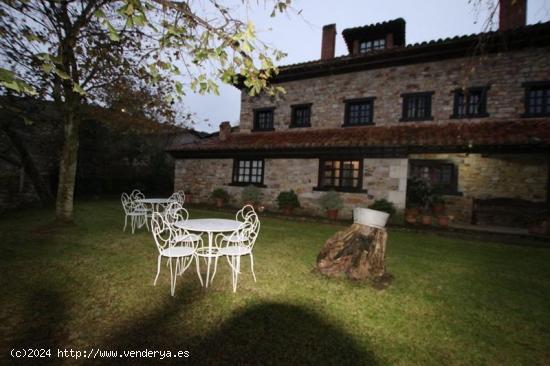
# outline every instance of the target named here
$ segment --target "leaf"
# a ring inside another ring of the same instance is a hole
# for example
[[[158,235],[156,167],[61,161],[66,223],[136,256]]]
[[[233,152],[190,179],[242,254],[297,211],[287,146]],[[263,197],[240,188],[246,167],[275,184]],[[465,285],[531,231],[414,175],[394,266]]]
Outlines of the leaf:
[[[54,67],[54,65],[50,63],[46,63],[42,64],[42,66],[43,71],[47,74],[50,74]]]
[[[78,84],[74,84],[73,87],[73,91],[77,92],[78,93],[83,96],[87,95],[86,94],[86,91],[79,85]]]
[[[70,78],[70,77],[67,73],[62,70],[58,68],[55,68],[54,71],[55,74],[60,78],[64,80],[69,80]]]

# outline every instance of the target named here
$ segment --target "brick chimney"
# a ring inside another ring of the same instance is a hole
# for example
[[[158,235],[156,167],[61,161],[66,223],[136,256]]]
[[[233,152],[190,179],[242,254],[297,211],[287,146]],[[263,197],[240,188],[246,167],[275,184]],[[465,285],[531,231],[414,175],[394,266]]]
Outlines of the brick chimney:
[[[499,0],[499,30],[504,31],[513,29],[527,25],[526,24],[527,0]]]
[[[322,39],[321,52],[321,60],[325,60],[334,58],[335,54],[336,30],[336,24],[330,24],[323,27]]]
[[[219,128],[220,128],[219,133],[219,138],[221,141],[225,141],[229,136],[231,133],[231,126],[229,121],[223,121],[225,122],[221,122]]]

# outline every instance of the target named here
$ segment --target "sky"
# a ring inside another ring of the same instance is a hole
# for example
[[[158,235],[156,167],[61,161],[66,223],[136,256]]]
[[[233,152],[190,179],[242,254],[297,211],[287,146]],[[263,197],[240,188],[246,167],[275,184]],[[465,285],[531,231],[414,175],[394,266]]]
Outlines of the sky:
[[[406,20],[406,43],[410,44],[443,38],[482,32],[487,14],[486,5],[478,10],[467,0],[292,0],[293,11],[273,18],[269,16],[271,8],[264,5],[264,0],[258,0],[258,5],[253,7],[247,14],[249,20],[255,24],[259,39],[288,54],[286,58],[279,62],[279,66],[301,62],[316,60],[320,58],[322,26],[328,24],[337,24],[336,56],[347,54],[344,41],[341,35],[342,30],[389,20],[401,17]],[[220,96],[208,95],[188,94],[184,101],[186,109],[195,114],[195,129],[210,132],[217,131],[221,121],[230,121],[232,126],[238,125],[240,109],[240,91],[232,86],[220,85]],[[527,25],[550,20],[550,0],[528,0]],[[492,0],[480,0],[484,4]]]

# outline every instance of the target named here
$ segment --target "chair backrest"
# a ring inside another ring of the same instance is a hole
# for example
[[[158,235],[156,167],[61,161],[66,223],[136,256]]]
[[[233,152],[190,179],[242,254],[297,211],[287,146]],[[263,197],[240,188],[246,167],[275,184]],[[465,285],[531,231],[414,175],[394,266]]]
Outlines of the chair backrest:
[[[260,221],[255,211],[247,213],[244,223],[239,230],[239,234],[244,238],[242,244],[252,249],[254,245],[259,234],[260,226]]]
[[[132,201],[130,197],[127,193],[122,193],[121,198],[121,202],[124,210],[126,214],[132,213],[133,209]]]
[[[167,207],[164,212],[165,216],[166,219],[169,224],[172,224],[177,221],[185,221],[188,219],[189,215],[188,211],[184,208],[183,208],[181,204],[177,202],[171,202]]]
[[[141,199],[145,198],[145,196],[140,190],[136,189],[135,189],[131,192],[130,197],[130,199],[133,201],[137,199]]]
[[[253,212],[255,215],[255,211],[253,206],[249,204],[248,204],[244,206],[236,213],[236,217],[235,215],[237,221],[246,221],[248,215],[252,214]]]
[[[178,201],[182,206],[185,202],[185,192],[182,190],[180,190],[176,192],[179,196],[179,201]]]
[[[171,247],[174,234],[172,228],[163,216],[163,215],[157,212],[154,212],[151,219],[151,231],[157,247],[159,253],[165,249]]]

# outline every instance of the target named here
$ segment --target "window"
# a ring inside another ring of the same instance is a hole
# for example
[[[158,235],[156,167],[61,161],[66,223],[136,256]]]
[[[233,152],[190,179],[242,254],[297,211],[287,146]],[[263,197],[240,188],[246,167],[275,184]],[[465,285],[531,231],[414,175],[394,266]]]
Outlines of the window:
[[[311,111],[311,104],[304,104],[302,105],[296,105],[291,107],[292,111],[291,119],[291,123],[290,127],[311,127],[310,121]]]
[[[320,160],[318,190],[327,190],[331,189],[345,191],[360,191],[362,187],[362,175],[363,165],[362,160]]]
[[[403,112],[401,121],[415,121],[428,120],[433,119],[431,113],[431,99],[434,92],[424,92],[422,93],[417,93],[403,94]]]
[[[411,160],[411,168],[409,177],[413,178],[417,178],[429,183],[431,187],[435,188],[443,194],[457,194],[457,186],[458,176],[456,167],[453,162],[445,160]]]
[[[454,95],[454,108],[452,118],[487,117],[486,107],[487,93],[488,87],[476,87],[474,88],[468,88],[467,90],[459,89],[455,90]]]
[[[365,125],[373,124],[373,106],[374,98],[366,98],[364,99],[358,99],[350,100],[346,101],[345,115],[344,126],[348,126]]]
[[[523,85],[525,88],[525,113],[522,115],[525,117],[550,116],[550,81],[546,81],[544,82],[534,82],[524,83]]]
[[[361,41],[359,47],[359,52],[361,53],[365,53],[373,51],[378,50],[384,49],[386,47],[386,43],[385,39],[376,39],[378,40]]]
[[[233,173],[233,184],[242,185],[246,185],[250,184],[261,185],[263,184],[264,160],[238,160],[234,160]]]
[[[274,108],[265,108],[259,109],[254,110],[254,131],[270,131],[274,129],[273,122],[273,118]]]

